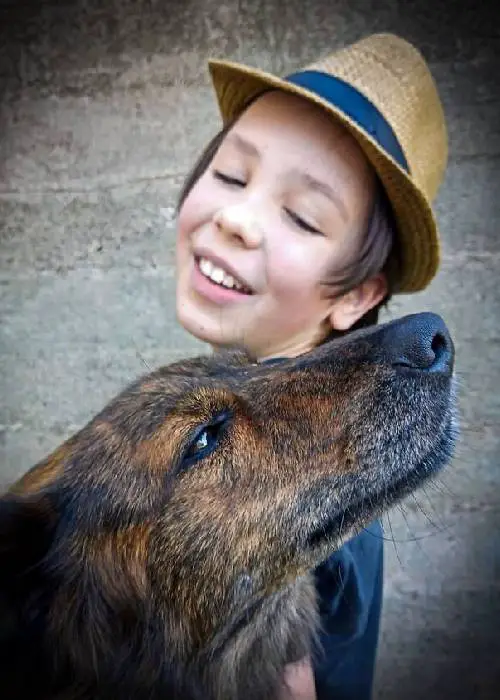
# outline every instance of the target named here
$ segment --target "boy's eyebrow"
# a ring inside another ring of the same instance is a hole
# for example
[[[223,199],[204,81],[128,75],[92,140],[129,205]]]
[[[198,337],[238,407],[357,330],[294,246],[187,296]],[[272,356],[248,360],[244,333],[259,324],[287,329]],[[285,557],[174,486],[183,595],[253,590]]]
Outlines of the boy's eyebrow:
[[[319,192],[329,199],[338,209],[344,221],[348,222],[349,216],[347,209],[344,202],[337,192],[328,184],[315,178],[315,177],[304,171],[294,170],[293,175],[298,181],[309,189]]]
[[[259,151],[255,145],[235,132],[230,133],[226,136],[226,140],[231,142],[238,148],[242,151],[251,156],[256,157],[260,155]]]

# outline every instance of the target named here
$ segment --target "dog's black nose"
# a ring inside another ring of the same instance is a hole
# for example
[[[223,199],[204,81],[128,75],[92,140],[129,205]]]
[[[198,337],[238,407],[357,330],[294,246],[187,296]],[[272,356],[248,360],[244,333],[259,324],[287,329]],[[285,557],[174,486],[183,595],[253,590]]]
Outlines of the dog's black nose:
[[[423,371],[449,374],[453,371],[454,353],[454,346],[446,325],[440,316],[432,313],[422,313],[408,316],[394,323],[387,336],[384,345],[389,354],[389,360],[393,366],[401,366]]]

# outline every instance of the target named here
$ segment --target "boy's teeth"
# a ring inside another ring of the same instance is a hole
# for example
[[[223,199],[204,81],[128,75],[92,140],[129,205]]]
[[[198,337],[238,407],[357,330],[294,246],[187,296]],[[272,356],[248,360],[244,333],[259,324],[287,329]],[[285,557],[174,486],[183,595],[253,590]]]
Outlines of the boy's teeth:
[[[199,266],[201,270],[205,276],[210,276],[211,273],[213,269],[213,267],[212,263],[208,260],[204,258],[201,258],[199,262]]]
[[[211,279],[218,284],[219,284],[223,283],[225,275],[224,271],[222,269],[218,268],[214,268],[211,273]]]
[[[223,285],[232,288],[236,286],[236,282],[235,281],[231,276],[226,273],[225,272],[222,282]]]
[[[212,281],[217,284],[231,289],[242,290],[243,288],[233,277],[207,259],[201,258],[199,262],[199,267],[204,276],[208,278]]]

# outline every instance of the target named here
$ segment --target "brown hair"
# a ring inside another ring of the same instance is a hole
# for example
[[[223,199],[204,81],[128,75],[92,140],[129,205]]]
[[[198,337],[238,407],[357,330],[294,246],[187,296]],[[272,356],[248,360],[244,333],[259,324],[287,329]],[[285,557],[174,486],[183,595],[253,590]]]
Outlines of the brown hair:
[[[323,285],[327,288],[336,287],[332,297],[341,297],[375,275],[381,272],[386,276],[388,291],[384,299],[361,318],[346,332],[332,331],[329,337],[372,325],[377,323],[381,308],[387,304],[392,296],[399,269],[399,252],[397,242],[396,225],[392,208],[382,183],[377,177],[377,184],[373,207],[361,248],[356,257],[343,270],[333,273],[331,279],[323,281]],[[235,119],[224,126],[210,141],[187,176],[182,186],[177,203],[177,212],[198,180],[208,168],[226,135],[230,131],[237,119]]]

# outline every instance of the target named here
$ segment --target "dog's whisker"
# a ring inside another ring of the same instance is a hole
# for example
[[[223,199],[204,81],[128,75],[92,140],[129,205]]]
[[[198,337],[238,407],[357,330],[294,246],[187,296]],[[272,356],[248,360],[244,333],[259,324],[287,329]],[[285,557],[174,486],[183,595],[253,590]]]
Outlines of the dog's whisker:
[[[392,541],[394,547],[394,551],[400,565],[401,569],[404,569],[404,566],[399,554],[397,547],[397,543],[395,539],[389,512],[388,514],[387,512],[387,518],[391,535],[390,541]]]
[[[430,532],[423,533],[419,535],[414,534],[408,537],[396,538],[393,534],[391,537],[383,535],[381,536],[371,532],[370,530],[366,530],[366,532],[376,538],[388,543],[392,543],[393,545],[410,543],[428,539],[437,535],[441,532],[441,530],[437,530]],[[392,532],[392,526],[389,514],[384,515],[384,523],[386,522]],[[401,558],[397,556],[398,560]],[[396,556],[398,553],[396,550]]]
[[[437,478],[429,483],[429,488],[431,488],[441,495],[444,495],[454,500],[458,500],[459,498],[458,493],[451,488],[449,484],[442,478]]]
[[[153,370],[152,368],[146,360],[133,340],[130,342],[134,345],[135,349],[135,354],[136,356],[142,363],[148,371],[148,372],[152,372]]]
[[[435,524],[435,527],[437,527],[441,530],[446,527],[446,523],[442,519],[441,514],[437,511],[434,503],[431,497],[428,493],[424,484],[420,490],[422,495],[426,498],[433,513],[434,518],[435,517],[438,524]]]
[[[439,530],[440,526],[434,521],[424,509],[420,503],[418,498],[417,498],[416,494],[411,494],[412,500],[413,500],[418,511],[423,515],[426,520],[435,530]]]

